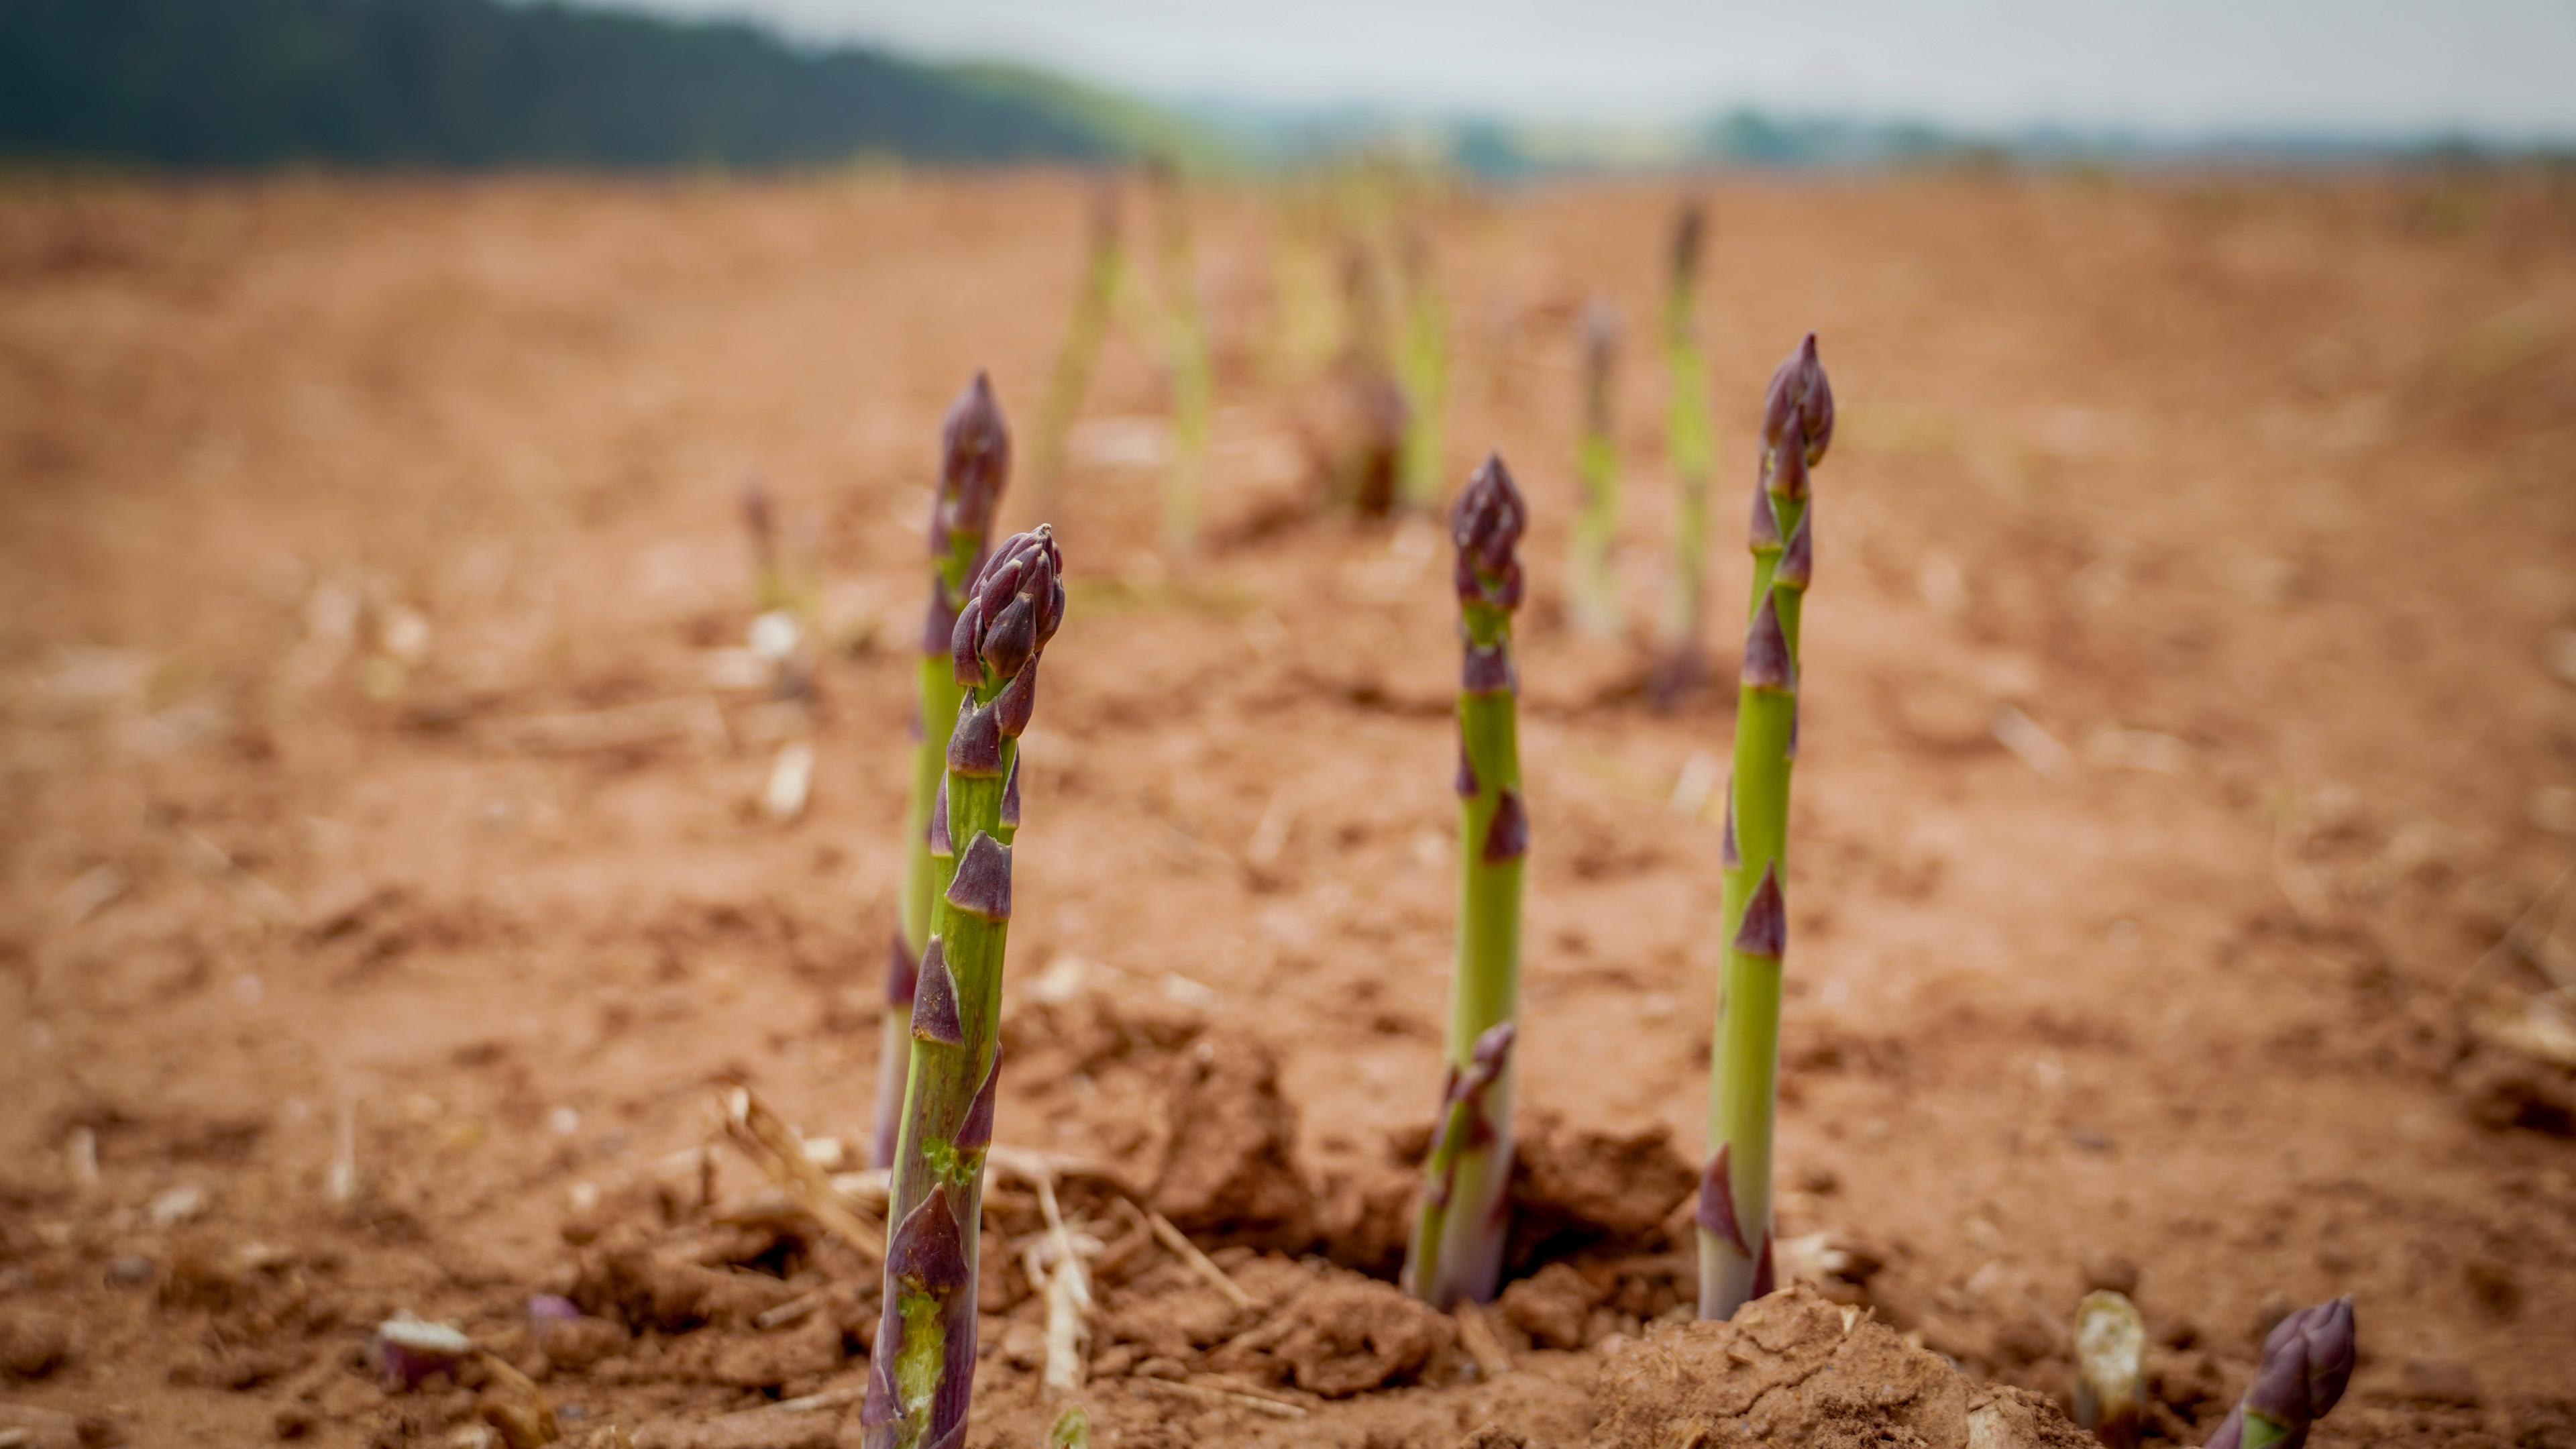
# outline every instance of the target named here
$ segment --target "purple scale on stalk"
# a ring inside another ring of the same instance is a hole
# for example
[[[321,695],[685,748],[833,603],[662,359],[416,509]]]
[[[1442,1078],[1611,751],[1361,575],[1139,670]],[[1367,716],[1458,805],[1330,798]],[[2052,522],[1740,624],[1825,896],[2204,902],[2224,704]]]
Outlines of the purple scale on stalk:
[[[1776,1271],[1771,1237],[1767,1232],[1755,1256],[1755,1271],[1750,1287],[1750,1296],[1758,1299],[1776,1291]]]
[[[1024,662],[996,694],[991,706],[996,731],[1001,739],[1016,739],[1024,733],[1033,716],[1038,672],[1038,659],[1033,656]]]
[[[1788,645],[1778,617],[1774,597],[1767,589],[1760,607],[1749,629],[1742,659],[1740,678],[1742,686],[1749,689],[1789,690],[1794,687],[1794,673]]]
[[[1516,689],[1516,673],[1509,648],[1500,642],[1490,646],[1480,646],[1470,642],[1463,647],[1460,689],[1467,693],[1498,693]]]
[[[951,1294],[972,1287],[973,1275],[967,1259],[965,1238],[944,1183],[933,1187],[927,1197],[904,1218],[887,1250],[888,1276],[915,1290],[935,1295]]]
[[[1726,808],[1724,814],[1721,847],[1721,868],[1730,869],[1740,868],[1742,862],[1736,831],[1735,808],[1733,794],[1733,781],[1731,775],[1726,784]]]
[[[965,849],[944,899],[953,907],[993,921],[1008,921],[1012,911],[1011,851],[988,833],[978,833]]]
[[[1018,754],[1015,752],[1008,771],[998,813],[998,823],[1005,828],[1016,829],[1021,823],[1020,771]]]
[[[971,690],[981,685],[983,680],[982,668],[977,649],[977,640],[981,630],[981,606],[979,601],[969,600],[954,617],[947,642],[952,664],[952,675],[959,687]]]
[[[949,770],[964,777],[999,777],[1003,771],[1001,721],[994,706],[973,707],[963,711],[950,741],[946,758]]]
[[[1529,833],[1528,820],[1518,791],[1507,787],[1499,792],[1496,808],[1481,848],[1481,858],[1484,863],[1493,864],[1523,858],[1528,851]]]
[[[1456,772],[1453,778],[1454,792],[1461,797],[1471,797],[1478,793],[1480,783],[1462,737],[1459,747]]]
[[[1767,488],[1759,482],[1752,491],[1753,501],[1751,515],[1748,526],[1748,545],[1753,552],[1760,553],[1782,547],[1782,539],[1778,529],[1776,514]]]
[[[982,1151],[990,1146],[994,1129],[1001,1050],[997,1042],[984,1080],[952,1134],[952,1144],[960,1153]]]
[[[1812,557],[1811,526],[1815,509],[1811,500],[1793,531],[1775,568],[1773,578],[1775,585],[1804,591],[1812,579]]]
[[[946,781],[943,773],[937,785],[927,827],[927,847],[929,855],[946,859],[954,854],[948,819],[949,814]]]
[[[1750,1255],[1736,1215],[1729,1175],[1729,1148],[1722,1144],[1705,1166],[1701,1177],[1694,1217],[1698,1226],[1742,1254]]]
[[[927,944],[919,970],[917,986],[912,999],[911,1035],[916,1039],[956,1047],[964,1045],[955,980],[946,963],[941,938],[933,936]]]
[[[1766,479],[1767,492],[1778,499],[1797,500],[1807,497],[1809,489],[1809,470],[1804,451],[1792,444],[1773,450],[1766,456],[1770,466]]]
[[[1741,924],[1733,948],[1740,954],[1777,960],[1784,956],[1787,930],[1784,898],[1778,882],[1777,865],[1767,863],[1762,877],[1746,903]]]
[[[897,931],[891,938],[887,977],[887,999],[891,1005],[909,1008],[914,1000],[919,976],[919,965],[907,947],[901,932]]]
[[[1792,695],[1789,727],[1782,754],[1784,760],[1794,762],[1799,757],[1800,728],[1803,712],[1803,695]]]

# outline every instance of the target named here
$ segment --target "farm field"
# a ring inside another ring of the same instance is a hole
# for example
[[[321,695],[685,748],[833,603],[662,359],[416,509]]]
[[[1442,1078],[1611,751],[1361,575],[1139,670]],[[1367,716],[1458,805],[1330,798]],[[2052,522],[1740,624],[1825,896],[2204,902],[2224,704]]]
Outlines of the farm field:
[[[900,881],[924,541],[942,411],[979,367],[1025,439],[1073,304],[1089,201],[1074,175],[865,172],[782,181],[7,181],[0,192],[0,1410],[71,1414],[92,1443],[456,1444],[494,1395],[541,1394],[569,1443],[855,1444],[878,1267],[789,1207],[724,1124],[738,1088],[863,1167]],[[1772,366],[1813,329],[1840,402],[1805,640],[1778,1150],[1783,1268],[1990,1382],[2069,1399],[2069,1315],[2089,1287],[2127,1290],[2150,1330],[2148,1442],[2202,1443],[2242,1391],[2264,1328],[2293,1305],[2353,1294],[2362,1360],[2312,1444],[2576,1446],[2576,1034],[2550,1009],[2576,982],[2576,179],[2502,171],[2337,177],[1942,174],[1714,181],[1702,303],[1718,434],[1711,674],[1733,679],[1756,422]],[[1082,1399],[1107,1445],[1576,1446],[1598,1431],[1603,1365],[1695,1292],[1689,1203],[1704,1145],[1730,688],[1650,699],[1672,524],[1657,316],[1672,187],[1607,182],[1432,197],[1420,217],[1448,308],[1450,488],[1498,448],[1531,502],[1518,667],[1531,838],[1518,1092],[1529,1181],[1518,1285],[1470,1321],[1416,1306],[1392,1287],[1440,1075],[1456,886],[1451,545],[1435,517],[1364,521],[1325,503],[1313,463],[1344,419],[1325,380],[1282,353],[1272,202],[1248,187],[1193,197],[1217,394],[1199,548],[1162,547],[1160,339],[1126,324],[1102,353],[1052,511],[1071,598],[1027,744],[996,1141],[1056,1164],[1072,1230],[1099,1240]],[[1046,1304],[1016,1265],[1049,1231],[1029,1181],[1000,1172],[989,1201],[974,1447],[1042,1442]],[[1616,303],[1624,639],[1582,636],[1566,606],[1584,304]],[[737,490],[757,473],[818,585],[810,703],[776,699],[744,644],[756,607]],[[397,1312],[457,1323],[533,1382],[392,1393],[364,1359],[370,1332]],[[1162,1243],[1130,1202],[1167,1216],[1233,1281],[1247,1308]],[[766,803],[781,751],[812,746],[801,809]],[[1147,195],[1128,187],[1130,252],[1151,277]],[[578,1332],[530,1320],[535,1295],[573,1299]]]

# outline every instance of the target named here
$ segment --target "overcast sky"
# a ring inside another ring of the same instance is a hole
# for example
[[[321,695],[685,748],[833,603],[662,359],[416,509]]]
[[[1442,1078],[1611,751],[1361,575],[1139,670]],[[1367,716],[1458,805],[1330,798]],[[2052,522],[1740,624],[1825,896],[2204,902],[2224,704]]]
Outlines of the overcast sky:
[[[2576,138],[2576,0],[1727,0],[863,0],[594,0],[673,12],[759,16],[805,38],[869,40],[921,55],[1022,60],[1156,95],[1298,103],[1364,101],[1607,122],[1660,122],[1742,103],[1999,126],[2046,120],[2190,132],[2251,127],[2324,127],[2378,131],[2465,130],[2496,137]]]

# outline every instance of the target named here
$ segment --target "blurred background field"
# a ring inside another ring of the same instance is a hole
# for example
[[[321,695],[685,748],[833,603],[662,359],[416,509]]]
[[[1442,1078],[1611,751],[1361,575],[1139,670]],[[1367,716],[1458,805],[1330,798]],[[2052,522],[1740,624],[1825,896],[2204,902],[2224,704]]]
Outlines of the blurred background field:
[[[979,366],[1031,437],[1110,197],[1128,274],[1052,490],[1073,588],[1030,758],[1000,1140],[1107,1165],[1265,1297],[1291,1305],[1389,1265],[1385,1233],[1436,1087],[1453,895],[1448,547],[1434,513],[1349,507],[1355,361],[1393,377],[1407,255],[1440,303],[1440,497],[1491,447],[1510,457],[1535,513],[1523,672],[1534,836],[1523,1088],[1633,1196],[1700,1152],[1727,691],[1653,700],[1674,504],[1656,329],[1675,207],[1701,197],[1712,226],[1699,294],[1718,450],[1709,669],[1731,675],[1754,414],[1772,364],[1815,329],[1842,401],[1809,655],[1779,1209],[1814,1278],[1987,1379],[2068,1395],[2067,1313],[2089,1286],[2130,1291],[2153,1335],[2151,1442],[2201,1442],[2286,1304],[2355,1293],[2365,1356],[2320,1444],[2576,1444],[2576,904],[2576,190],[2544,123],[2332,125],[2214,107],[2206,125],[1807,112],[1720,93],[1672,118],[1251,98],[1232,110],[1082,72],[834,48],[815,36],[470,0],[176,5],[0,0],[0,630],[0,1412],[87,1440],[449,1444],[482,1421],[472,1393],[395,1394],[363,1362],[368,1331],[397,1311],[457,1322],[531,1372],[574,1441],[615,1426],[660,1444],[831,1442],[833,1413],[722,1420],[862,1381],[870,1265],[801,1218],[724,1218],[771,1183],[719,1130],[721,1090],[748,1085],[842,1167],[872,1121],[884,941],[896,907],[922,534],[941,408]],[[1354,1348],[1319,1392],[1175,1260],[1104,1276],[1089,1399],[1111,1443],[1452,1444],[1491,1418],[1573,1444],[1602,1347],[1680,1302],[1688,1255],[1636,1247],[1560,1322],[1532,1292],[1497,1324],[1514,1371],[1466,1383]],[[1616,637],[1579,635],[1566,597],[1587,306],[1624,319],[1612,437],[1625,478]],[[1037,1442],[1036,1301],[1022,1283],[990,1302],[976,1444]],[[797,687],[752,647],[759,598],[737,500],[757,476],[804,589]],[[1203,314],[1210,389],[1195,537],[1173,539],[1167,490],[1188,432],[1168,324],[1183,298]],[[632,1263],[685,1250],[757,1301],[664,1314]],[[569,1346],[526,1318],[531,1295],[571,1294],[610,1334]],[[1211,1187],[1177,1148],[1207,1119],[1252,1143]],[[1272,1408],[1156,1387],[1248,1383]],[[1036,521],[1027,454],[1004,524]],[[1205,1045],[1262,1068],[1210,1083]]]

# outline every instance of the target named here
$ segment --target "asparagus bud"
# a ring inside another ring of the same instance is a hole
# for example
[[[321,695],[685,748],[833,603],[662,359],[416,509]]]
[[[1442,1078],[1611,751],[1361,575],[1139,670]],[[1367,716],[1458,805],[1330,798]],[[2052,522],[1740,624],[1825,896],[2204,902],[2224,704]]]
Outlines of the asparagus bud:
[[[2141,1434],[2143,1357],[2146,1335],[2142,1319],[2130,1300],[2117,1292],[2100,1291],[2088,1294],[2079,1304],[2074,1327],[2077,1378],[2074,1399],[2075,1421],[2111,1449],[2136,1449]]]
[[[2243,1399],[2207,1446],[2212,1449],[2301,1449],[2315,1420],[2322,1417],[2338,1402],[2348,1384],[2357,1357],[2356,1325],[2351,1299],[2347,1296],[2292,1313],[2267,1334],[2260,1366]]]
[[[1806,470],[1822,458],[1832,424],[1831,394],[1811,334],[1774,375],[1766,401],[1761,468],[1748,540],[1755,564],[1750,619],[1741,665],[1733,774],[1730,780],[1721,871],[1726,952],[1711,1079],[1711,1160],[1702,1178],[1699,1212],[1700,1315],[1722,1319],[1773,1286],[1771,1203],[1781,981],[1786,948],[1786,839],[1791,771],[1797,750],[1800,678],[1798,625],[1813,569],[1813,531]]]
[[[1000,1061],[997,1032],[1007,930],[1013,912],[1012,861],[1019,740],[1034,710],[1036,670],[1065,612],[1060,558],[1051,529],[1043,526],[1005,541],[960,595],[956,616],[934,666],[960,693],[937,802],[932,873],[934,908],[906,1033],[912,1047],[892,1167],[889,1219],[898,1225],[886,1261],[884,1309],[860,1421],[866,1449],[950,1449],[963,1443],[976,1356],[976,1269],[982,1169],[992,1141]]]
[[[1492,456],[1472,477],[1451,518],[1461,622],[1460,750],[1455,783],[1460,799],[1460,908],[1446,1078],[1404,1279],[1409,1290],[1438,1306],[1490,1299],[1497,1288],[1508,1225],[1506,1196],[1513,1154],[1511,1058],[1516,1036],[1522,879],[1530,832],[1518,761],[1511,619],[1525,588],[1516,548],[1526,529],[1526,505],[1499,456]]]
[[[1617,316],[1606,302],[1595,300],[1584,312],[1584,429],[1578,445],[1578,471],[1585,500],[1574,531],[1573,599],[1576,621],[1588,632],[1601,637],[1617,632],[1619,605],[1609,560],[1617,529],[1617,460],[1613,429],[1612,378],[1618,331]]]
[[[900,924],[889,963],[874,1152],[877,1165],[892,1165],[911,1043],[909,1026],[918,967],[931,929],[936,855],[947,852],[935,839],[946,811],[936,808],[948,739],[933,732],[957,715],[963,690],[950,658],[951,644],[969,584],[983,566],[988,540],[1010,472],[1012,449],[1007,424],[986,375],[979,371],[951,405],[942,427],[939,477],[928,528],[931,563],[918,678],[914,773],[906,827],[906,877]]]

